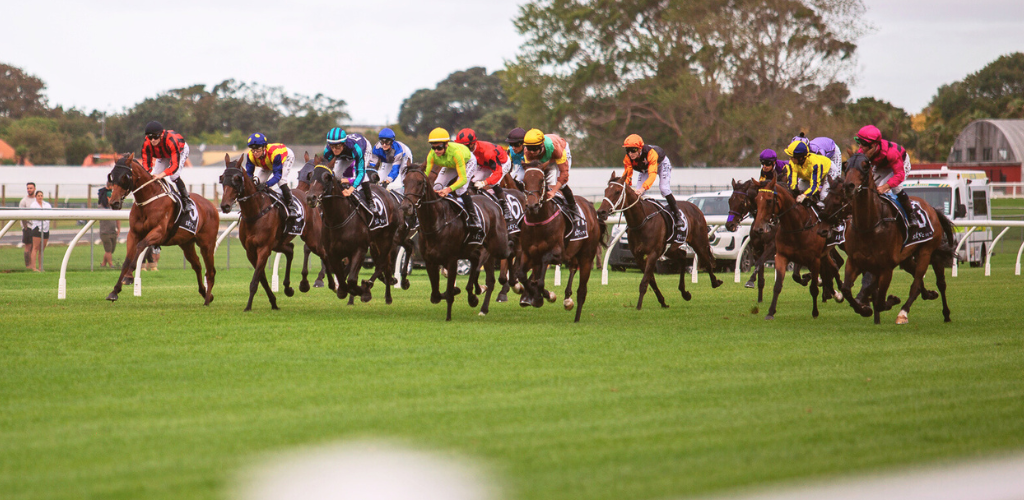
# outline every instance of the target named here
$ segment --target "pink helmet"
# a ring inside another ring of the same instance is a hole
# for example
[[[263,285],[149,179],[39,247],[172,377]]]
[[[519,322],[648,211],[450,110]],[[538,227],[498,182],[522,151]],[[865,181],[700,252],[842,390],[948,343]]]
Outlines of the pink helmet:
[[[859,130],[856,137],[862,144],[872,144],[880,141],[882,137],[879,129],[873,125],[866,125]]]

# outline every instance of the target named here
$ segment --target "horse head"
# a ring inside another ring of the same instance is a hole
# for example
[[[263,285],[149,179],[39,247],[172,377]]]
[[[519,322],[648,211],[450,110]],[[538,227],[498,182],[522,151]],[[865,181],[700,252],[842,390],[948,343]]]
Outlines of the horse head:
[[[850,212],[849,193],[844,188],[844,181],[837,178],[827,178],[826,182],[829,188],[829,193],[824,202],[824,208],[822,212],[822,219],[830,224],[837,224],[848,216]]]
[[[539,167],[540,163],[536,161],[532,161],[524,164],[524,177],[523,181],[525,189],[526,201],[526,210],[532,214],[538,214],[542,205],[546,200],[547,190],[546,173]]]
[[[419,203],[426,195],[428,188],[431,184],[424,172],[424,167],[422,163],[417,163],[409,166],[406,172],[403,182],[405,194],[401,203],[402,212],[411,217],[414,213],[416,207]]]
[[[598,210],[597,214],[600,220],[604,221],[610,216],[612,212],[621,212],[627,203],[626,198],[625,171],[621,177],[613,171],[604,192],[604,197]]]
[[[752,231],[759,234],[763,234],[770,231],[772,226],[776,223],[779,214],[788,210],[784,206],[787,202],[791,205],[795,202],[788,192],[785,186],[778,186],[776,180],[772,179],[767,185],[759,188],[755,200],[756,210],[757,214],[752,225]]]
[[[848,170],[843,184],[843,188],[846,192],[847,196],[852,197],[855,193],[874,186],[873,171],[873,166],[869,158],[861,152],[857,152],[850,157],[848,161]]]
[[[244,160],[244,155],[240,155],[237,161],[232,161],[229,154],[225,154],[225,170],[219,178],[219,182],[222,186],[223,190],[222,199],[220,207],[223,213],[228,213],[234,203],[244,192],[248,176],[242,169],[242,163]]]
[[[725,226],[728,231],[732,232],[737,231],[740,221],[755,210],[752,201],[756,196],[759,185],[758,181],[755,179],[739,182],[731,180],[733,191],[728,201],[729,205],[729,209],[727,221]]]
[[[318,154],[314,156],[315,167],[310,174],[309,182],[310,184],[307,194],[307,204],[311,207],[317,207],[325,196],[332,196],[336,184],[336,180],[333,170],[324,164],[324,160],[322,156]]]
[[[122,208],[123,200],[136,186],[141,179],[136,179],[135,167],[136,163],[133,152],[129,154],[124,154],[116,160],[113,168],[108,175],[107,179],[109,183],[113,184],[109,198],[109,205],[112,210],[119,210]]]

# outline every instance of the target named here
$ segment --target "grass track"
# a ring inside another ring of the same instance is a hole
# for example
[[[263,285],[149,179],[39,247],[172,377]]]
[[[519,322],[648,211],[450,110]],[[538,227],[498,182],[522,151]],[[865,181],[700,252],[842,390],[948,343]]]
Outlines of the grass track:
[[[429,305],[424,272],[417,271],[411,291],[396,291],[396,304],[384,306],[379,284],[372,303],[347,307],[324,290],[279,299],[282,311],[271,311],[260,294],[251,314],[242,314],[250,273],[232,250],[234,268],[218,272],[214,305],[203,309],[190,271],[181,271],[178,249],[167,248],[159,272],[144,274],[144,296],[136,299],[128,287],[117,304],[104,301],[115,277],[114,272],[70,273],[68,301],[56,301],[56,273],[0,273],[0,494],[4,498],[222,498],[230,474],[261,452],[349,438],[380,437],[480,458],[503,479],[513,499],[563,499],[664,498],[773,482],[994,454],[1024,448],[1024,361],[1023,278],[1012,275],[1012,255],[997,255],[992,278],[966,266],[950,284],[952,324],[942,324],[939,303],[918,301],[905,328],[893,325],[895,311],[886,312],[879,327],[855,315],[846,304],[823,305],[821,318],[812,321],[807,291],[787,281],[775,322],[750,313],[755,293],[730,282],[714,291],[703,273],[689,303],[669,292],[670,309],[661,310],[651,293],[642,312],[634,311],[638,273],[612,273],[612,285],[601,287],[596,273],[581,325],[554,303],[537,310],[497,303],[488,318],[479,318],[460,295],[452,323],[444,323],[443,305]],[[900,273],[892,289],[904,297],[910,281]],[[21,259],[13,248],[0,251],[5,262]],[[675,290],[668,276],[662,289]]]

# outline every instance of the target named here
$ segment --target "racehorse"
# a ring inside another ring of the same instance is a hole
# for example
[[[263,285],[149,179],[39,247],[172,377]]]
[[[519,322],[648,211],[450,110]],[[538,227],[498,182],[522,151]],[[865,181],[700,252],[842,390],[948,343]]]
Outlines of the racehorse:
[[[393,301],[391,291],[392,284],[393,248],[396,232],[404,223],[404,218],[395,199],[378,186],[371,186],[371,190],[380,196],[387,215],[387,224],[374,230],[369,229],[371,219],[367,211],[361,207],[353,188],[335,178],[333,171],[324,164],[323,158],[318,154],[314,159],[316,166],[312,172],[307,200],[309,205],[319,207],[324,225],[322,240],[326,253],[328,272],[346,271],[345,284],[339,281],[336,293],[339,298],[349,297],[349,305],[353,305],[356,294],[365,302],[372,300],[371,287],[379,276],[385,284],[385,302],[390,305]],[[358,283],[358,275],[368,249],[373,259],[375,269],[369,280]]]
[[[287,209],[276,203],[272,197],[263,190],[259,190],[253,180],[243,169],[244,155],[234,162],[230,161],[230,156],[225,154],[225,170],[219,180],[224,189],[220,209],[227,214],[236,200],[238,202],[241,214],[239,225],[239,239],[254,270],[249,289],[249,299],[244,311],[250,311],[254,297],[259,285],[263,285],[272,309],[277,310],[276,298],[269,286],[265,272],[267,261],[272,251],[283,253],[286,258],[284,289],[286,296],[290,297],[295,294],[290,285],[290,273],[294,247],[292,240],[295,236],[286,233]],[[303,199],[304,192],[296,190],[295,198],[302,206],[303,213],[307,215],[301,238],[315,245],[320,236],[320,227],[315,227],[310,222],[308,216],[309,211]]]
[[[320,210],[309,210],[306,215],[306,226],[312,225],[311,233],[308,239],[304,237],[303,254],[303,265],[301,273],[302,277],[299,288],[302,293],[307,293],[310,289],[309,283],[307,279],[309,267],[309,257],[312,252],[321,259],[321,268],[314,283],[314,287],[320,288],[324,286],[323,279],[327,277],[329,290],[336,291],[336,286],[333,273],[327,273],[326,253],[323,247],[321,234],[323,226]],[[308,193],[309,189],[309,173],[298,178],[296,190]],[[304,152],[304,159],[306,163],[310,163],[309,152]]]
[[[812,317],[816,318],[819,314],[817,301],[818,295],[818,275],[822,275],[826,298],[833,294],[832,281],[838,272],[838,267],[829,254],[829,248],[824,237],[817,230],[821,224],[813,210],[795,201],[794,197],[786,187],[777,185],[774,178],[760,189],[756,198],[757,214],[751,230],[762,235],[768,232],[771,225],[777,226],[775,241],[776,248],[775,265],[776,276],[773,291],[773,298],[765,320],[772,320],[777,309],[777,301],[782,290],[787,266],[790,261],[807,267],[810,271],[810,291],[812,298]]]
[[[500,207],[488,198],[480,195],[473,196],[473,203],[479,207],[484,234],[483,244],[477,245],[465,244],[468,229],[460,214],[460,210],[450,198],[443,198],[434,191],[434,171],[429,179],[424,173],[422,164],[413,164],[408,169],[404,180],[405,192],[402,208],[409,214],[414,210],[420,222],[419,241],[420,252],[424,260],[431,285],[431,303],[438,304],[442,299],[447,301],[446,321],[450,321],[454,299],[461,291],[455,286],[458,259],[470,260],[470,276],[466,287],[469,306],[475,308],[479,301],[475,290],[478,286],[480,264],[484,265],[486,276],[485,298],[479,315],[486,315],[489,311],[489,304],[495,281],[494,270],[496,260],[508,258],[509,250],[507,229]],[[447,282],[446,291],[442,294],[440,290],[440,274],[442,266],[446,270]],[[465,207],[468,211],[474,207]]]
[[[629,248],[644,274],[639,286],[639,297],[636,308],[640,311],[649,284],[663,309],[669,307],[656,282],[655,270],[658,259],[663,256],[680,264],[679,289],[685,301],[691,300],[691,293],[685,290],[686,252],[683,244],[668,240],[673,236],[674,219],[655,202],[641,197],[626,183],[628,179],[624,175],[620,178],[613,172],[606,187],[598,215],[604,221],[611,213],[625,213]],[[677,204],[689,224],[685,242],[696,254],[699,264],[710,274],[712,287],[717,289],[723,282],[714,275],[715,259],[711,251],[706,220],[699,208],[691,202],[681,200]]]
[[[944,214],[937,211],[922,199],[911,197],[923,208],[932,228],[937,228],[931,238],[916,244],[904,247],[904,236],[899,224],[896,209],[883,200],[877,189],[873,168],[868,158],[861,153],[856,153],[849,159],[849,166],[843,186],[843,191],[850,204],[852,219],[846,231],[848,259],[842,291],[853,309],[866,318],[872,315],[872,308],[856,300],[851,293],[852,284],[860,273],[871,272],[876,280],[873,305],[875,325],[880,323],[880,313],[895,305],[886,296],[894,268],[908,260],[912,262],[914,279],[907,299],[897,317],[896,324],[908,324],[909,309],[924,289],[923,277],[929,265],[933,268],[939,293],[942,299],[944,322],[951,321],[946,295],[945,267],[950,265],[954,257],[951,245],[954,241],[953,224]]]
[[[572,310],[574,304],[572,298],[572,285],[575,274],[579,272],[580,280],[577,292],[579,301],[574,322],[579,322],[587,294],[587,286],[596,255],[601,247],[605,245],[606,225],[600,221],[592,204],[584,198],[576,196],[576,205],[581,209],[586,225],[587,237],[574,241],[569,241],[572,225],[562,210],[548,195],[549,186],[546,181],[546,173],[537,166],[538,162],[531,162],[526,165],[524,180],[526,199],[526,212],[520,235],[523,260],[518,272],[519,280],[525,290],[519,302],[522,307],[530,305],[540,307],[548,293],[544,288],[547,267],[551,264],[563,264],[570,268],[563,304],[566,310]],[[526,273],[528,269],[531,274],[528,280]]]
[[[111,301],[116,301],[122,288],[122,280],[133,267],[139,254],[152,245],[179,245],[197,276],[199,294],[204,297],[204,306],[213,301],[212,291],[215,276],[214,257],[219,225],[219,216],[212,202],[195,193],[189,194],[199,215],[195,235],[175,226],[176,204],[170,192],[175,191],[162,181],[157,181],[132,154],[121,155],[108,175],[108,181],[114,185],[110,195],[110,208],[118,211],[128,193],[134,195],[136,201],[131,207],[126,248],[127,252],[121,273],[113,290],[106,298]],[[195,249],[195,244],[199,245],[206,269],[205,284],[201,265]]]
[[[507,301],[507,295],[510,288],[516,289],[520,294],[522,289],[518,284],[518,267],[521,263],[521,244],[519,238],[519,233],[509,233],[510,254],[508,258],[501,261],[498,279],[498,283],[502,285],[495,302],[502,303]],[[498,185],[505,192],[517,199],[521,207],[525,207],[525,195],[507,170],[500,180]],[[509,209],[514,211],[513,207],[510,205]],[[517,216],[513,212],[513,217]]]

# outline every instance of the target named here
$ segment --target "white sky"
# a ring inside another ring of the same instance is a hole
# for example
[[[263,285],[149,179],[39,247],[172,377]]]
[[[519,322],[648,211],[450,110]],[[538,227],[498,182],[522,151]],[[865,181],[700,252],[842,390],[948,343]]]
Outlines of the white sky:
[[[0,60],[43,78],[50,103],[88,110],[119,111],[165,90],[201,83],[211,86],[227,78],[281,87],[288,93],[321,94],[345,100],[354,123],[378,124],[396,120],[400,102],[418,88],[430,88],[451,72],[479,65],[493,72],[514,57],[522,40],[511,25],[520,2],[509,0],[389,0],[384,2],[320,1],[316,0],[227,2],[183,0],[173,2],[96,0],[92,1],[11,1],[2,6],[4,30],[0,35]],[[859,41],[858,77],[852,89],[854,97],[871,96],[892,102],[912,113],[922,110],[940,85],[961,79],[1003,54],[1024,50],[1024,0],[867,0],[867,19],[876,29]]]

